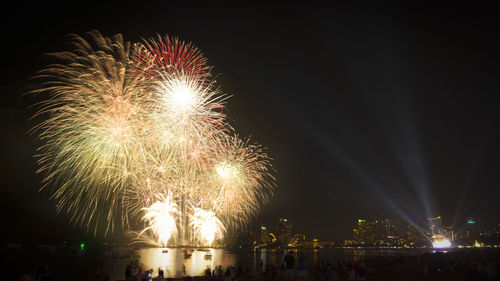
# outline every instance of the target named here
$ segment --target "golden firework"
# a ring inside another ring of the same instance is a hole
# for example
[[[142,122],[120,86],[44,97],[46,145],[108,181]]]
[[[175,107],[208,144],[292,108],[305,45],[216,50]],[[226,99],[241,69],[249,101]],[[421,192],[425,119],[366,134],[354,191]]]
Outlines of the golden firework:
[[[41,103],[37,116],[47,117],[33,129],[44,142],[38,153],[39,172],[45,174],[44,187],[49,188],[52,198],[56,200],[58,209],[71,213],[75,222],[85,224],[96,232],[103,221],[106,225],[105,234],[113,230],[115,220],[120,219],[124,226],[133,227],[141,221],[146,225],[138,236],[151,237],[159,244],[195,242],[210,244],[228,228],[246,224],[267,201],[273,190],[274,182],[270,160],[261,146],[240,139],[228,123],[222,110],[227,96],[222,93],[210,78],[205,58],[191,45],[169,37],[132,44],[123,41],[122,36],[105,37],[96,31],[91,31],[88,41],[77,35],[72,35],[73,51],[53,54],[62,62],[46,67],[39,75],[46,81],[37,93],[47,94],[50,98]]]

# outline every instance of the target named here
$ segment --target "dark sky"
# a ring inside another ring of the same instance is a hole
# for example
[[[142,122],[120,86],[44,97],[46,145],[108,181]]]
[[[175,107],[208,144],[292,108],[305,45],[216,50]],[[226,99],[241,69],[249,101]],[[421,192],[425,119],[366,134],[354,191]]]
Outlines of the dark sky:
[[[36,164],[33,158],[38,143],[25,132],[35,124],[27,120],[34,110],[27,107],[36,99],[21,94],[32,88],[34,82],[26,81],[41,67],[51,62],[43,53],[68,50],[68,33],[82,34],[95,28],[107,36],[122,33],[125,39],[134,42],[159,34],[176,35],[197,45],[208,58],[215,74],[221,73],[220,84],[223,91],[234,96],[228,102],[228,113],[238,132],[268,147],[277,171],[278,189],[255,223],[270,223],[285,216],[294,222],[294,231],[323,239],[349,239],[356,218],[443,216],[447,224],[459,225],[467,216],[474,216],[484,223],[500,223],[499,186],[500,58],[499,10],[485,6],[424,5],[404,6],[359,3],[355,6],[306,4],[274,4],[256,5],[253,1],[239,2],[238,6],[219,5],[210,1],[199,4],[189,1],[149,4],[138,2],[132,6],[121,3],[104,5],[81,2],[79,7],[52,5],[44,1],[37,4],[16,1],[15,7],[5,10],[2,19],[2,71],[0,87],[1,156],[2,214],[2,237],[34,240],[61,239],[81,236],[84,230],[68,225],[65,215],[56,215],[54,204],[45,193],[37,193],[42,178],[35,174]]]

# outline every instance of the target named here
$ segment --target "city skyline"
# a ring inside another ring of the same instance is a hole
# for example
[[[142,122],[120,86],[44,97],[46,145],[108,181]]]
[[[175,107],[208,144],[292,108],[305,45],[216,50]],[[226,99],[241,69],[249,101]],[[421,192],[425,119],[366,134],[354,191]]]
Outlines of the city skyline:
[[[468,218],[459,225],[455,226],[445,224],[441,216],[427,219],[423,221],[418,221],[414,218],[410,218],[409,222],[391,218],[367,219],[375,216],[367,216],[353,221],[352,236],[341,239],[321,239],[309,233],[298,233],[293,230],[293,222],[285,218],[277,218],[273,224],[255,226],[236,234],[237,238],[227,243],[248,247],[304,247],[308,248],[321,247],[411,247],[432,247],[435,240],[445,239],[450,241],[452,247],[469,247],[500,246],[500,223],[490,224],[481,224],[478,218]]]

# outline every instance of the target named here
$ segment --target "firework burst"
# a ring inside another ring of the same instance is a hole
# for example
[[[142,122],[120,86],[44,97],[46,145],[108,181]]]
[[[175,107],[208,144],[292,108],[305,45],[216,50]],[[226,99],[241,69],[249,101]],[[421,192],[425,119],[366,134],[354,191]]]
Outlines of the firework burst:
[[[51,196],[57,203],[58,210],[64,210],[72,214],[74,222],[84,224],[95,231],[102,222],[106,223],[105,234],[113,230],[115,221],[119,218],[125,227],[133,227],[142,221],[145,225],[138,237],[164,246],[170,243],[183,243],[187,241],[210,244],[228,228],[246,224],[267,201],[273,190],[274,182],[270,160],[261,146],[239,139],[223,113],[224,103],[228,96],[224,95],[210,78],[209,69],[200,51],[190,44],[167,37],[132,44],[123,41],[120,35],[108,38],[95,31],[89,33],[89,42],[77,35],[72,36],[74,51],[53,54],[62,62],[41,70],[40,76],[47,81],[37,93],[48,94],[49,99],[41,104],[36,117],[47,117],[33,129],[45,143],[40,148],[38,158],[39,172],[45,174],[44,187],[50,190]]]
[[[119,172],[133,170],[137,164],[136,153],[140,146],[141,124],[143,117],[141,104],[142,90],[138,83],[139,77],[131,74],[129,61],[130,45],[118,35],[107,39],[97,32],[90,32],[91,41],[87,42],[80,36],[72,35],[75,51],[53,54],[63,63],[50,66],[41,72],[40,76],[49,80],[38,92],[48,93],[50,98],[41,104],[41,109],[37,114],[49,117],[34,128],[45,143],[39,150],[39,171],[45,174],[45,186],[56,187],[52,192],[52,198],[56,199],[59,211],[65,209],[72,213],[74,222],[96,225],[103,219],[107,222],[106,232],[112,230],[114,217],[121,208],[119,195],[127,186]]]

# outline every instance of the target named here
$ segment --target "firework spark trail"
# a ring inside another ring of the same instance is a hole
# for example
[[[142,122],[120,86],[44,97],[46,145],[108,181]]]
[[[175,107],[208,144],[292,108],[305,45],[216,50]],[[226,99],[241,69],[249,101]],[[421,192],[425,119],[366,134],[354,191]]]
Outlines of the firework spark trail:
[[[65,210],[72,214],[74,222],[83,223],[96,231],[102,221],[106,224],[105,234],[114,229],[114,221],[120,218],[125,226],[130,227],[141,221],[147,226],[138,234],[146,240],[156,239],[157,244],[166,245],[176,232],[184,233],[186,226],[193,235],[186,238],[210,244],[215,237],[221,237],[224,229],[246,224],[258,211],[271,195],[275,183],[269,158],[260,146],[238,138],[223,112],[224,103],[228,96],[221,93],[210,76],[206,61],[199,50],[191,45],[169,37],[132,44],[123,41],[120,35],[108,38],[93,30],[88,42],[78,35],[72,35],[74,51],[54,54],[63,62],[48,67],[42,71],[40,76],[48,81],[37,93],[49,94],[49,99],[41,104],[36,117],[43,116],[48,118],[33,129],[44,142],[38,156],[39,172],[45,174],[44,187],[49,188],[52,198],[56,200],[58,210]]]
[[[139,77],[130,74],[129,61],[130,44],[126,42],[118,35],[111,38],[105,38],[96,31],[90,33],[91,43],[76,35],[72,35],[75,51],[53,54],[65,63],[50,66],[41,72],[41,77],[50,79],[39,92],[48,93],[51,98],[41,104],[41,108],[37,115],[48,115],[48,119],[34,128],[45,143],[39,150],[39,171],[46,174],[45,183],[57,187],[51,196],[58,201],[57,206],[59,210],[65,209],[73,213],[73,220],[78,223],[85,223],[89,225],[104,218],[108,222],[106,232],[113,229],[113,217],[119,206],[119,194],[126,186],[121,177],[117,177],[115,171],[131,170],[137,162],[136,155],[137,145],[140,140],[142,112],[141,90],[138,86]]]

